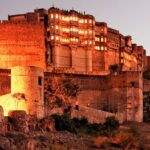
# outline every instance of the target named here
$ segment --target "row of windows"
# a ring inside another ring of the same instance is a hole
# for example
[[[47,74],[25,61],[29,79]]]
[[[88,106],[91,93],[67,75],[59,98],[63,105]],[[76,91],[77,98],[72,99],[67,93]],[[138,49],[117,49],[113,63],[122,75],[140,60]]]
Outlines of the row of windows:
[[[101,51],[106,50],[107,50],[107,47],[105,46],[95,46],[95,50],[103,50]]]
[[[79,39],[74,37],[75,38],[61,38],[58,36],[53,36],[52,34],[51,39],[52,40],[60,41],[58,40],[62,41],[60,42],[69,43],[70,41],[73,42],[79,42]],[[89,45],[96,44],[90,40],[87,41],[86,39],[84,42],[85,45],[89,44],[87,45]]]
[[[98,42],[107,42],[107,38],[102,36],[99,38],[100,37],[95,37],[95,41]]]
[[[91,24],[95,22],[91,20],[93,19],[81,19],[77,17],[73,16],[64,16],[57,14],[52,14],[50,15],[52,20],[53,19],[55,18],[56,19],[60,19],[64,21],[79,21],[79,23],[87,23]]]
[[[117,49],[119,48],[119,44],[111,43],[108,45],[112,48]]]
[[[74,27],[72,28],[68,28],[62,27],[62,28],[57,25],[55,27],[56,30],[62,30],[64,32],[69,33],[70,31],[75,32],[76,32],[83,35],[86,34],[92,34],[92,30],[79,30],[79,29]],[[54,26],[50,26],[53,28],[54,28]]]

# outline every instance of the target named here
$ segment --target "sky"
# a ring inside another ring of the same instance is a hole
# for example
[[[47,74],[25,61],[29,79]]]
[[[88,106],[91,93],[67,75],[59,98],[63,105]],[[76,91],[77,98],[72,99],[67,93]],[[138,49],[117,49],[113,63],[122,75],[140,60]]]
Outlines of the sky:
[[[105,22],[109,25],[108,26],[118,30],[124,35],[131,35],[133,40],[133,43],[137,43],[139,45],[143,45],[146,50],[148,55],[150,55],[150,43],[149,39],[150,35],[150,0],[0,0],[0,20],[6,20],[9,14],[10,15],[24,13],[31,11],[30,12],[37,8],[43,8],[47,9],[53,6],[63,9],[71,10],[72,8],[80,12],[84,12],[84,11],[88,14],[92,14],[96,19],[96,21]]]

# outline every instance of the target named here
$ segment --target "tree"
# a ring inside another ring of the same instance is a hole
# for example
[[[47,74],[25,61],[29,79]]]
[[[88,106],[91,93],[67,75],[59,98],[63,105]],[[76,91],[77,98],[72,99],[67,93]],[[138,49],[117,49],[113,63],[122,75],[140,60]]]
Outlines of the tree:
[[[45,98],[46,104],[47,102],[49,106],[52,107],[52,108],[58,106],[56,107],[60,107],[64,106],[67,107],[71,105],[72,103],[72,99],[76,97],[78,94],[80,89],[79,86],[79,81],[74,79],[68,78],[64,76],[60,77],[54,77],[50,79],[49,78],[47,89],[49,94],[48,94],[49,96]]]

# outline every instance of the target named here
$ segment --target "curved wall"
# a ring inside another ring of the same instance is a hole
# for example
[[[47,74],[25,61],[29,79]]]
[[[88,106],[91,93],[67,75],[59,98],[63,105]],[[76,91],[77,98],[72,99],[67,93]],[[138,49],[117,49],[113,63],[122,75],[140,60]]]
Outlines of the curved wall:
[[[44,98],[43,91],[43,82],[44,74],[42,69],[37,67],[24,67],[16,66],[18,67],[13,67],[11,71],[11,94],[13,95],[22,94],[25,98],[27,106],[27,113],[31,115],[35,115],[39,118],[42,118],[44,115],[44,103],[43,96]]]

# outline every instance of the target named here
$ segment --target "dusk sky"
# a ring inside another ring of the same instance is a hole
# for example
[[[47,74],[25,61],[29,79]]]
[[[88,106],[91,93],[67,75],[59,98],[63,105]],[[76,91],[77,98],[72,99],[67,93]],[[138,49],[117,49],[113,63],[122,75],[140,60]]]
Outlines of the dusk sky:
[[[32,11],[37,8],[45,8],[47,9],[52,6],[58,7],[62,9],[68,9],[68,10],[73,8],[78,11],[83,12],[85,11],[86,13],[94,15],[97,21],[100,21],[105,22],[111,27],[117,29],[124,35],[131,35],[133,40],[133,43],[137,43],[139,45],[143,45],[149,55],[150,55],[150,0],[0,0],[0,20],[1,20],[7,19],[8,14],[12,15],[13,14],[25,13],[29,11]]]

